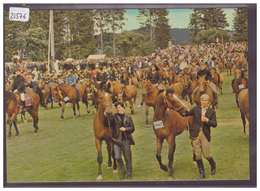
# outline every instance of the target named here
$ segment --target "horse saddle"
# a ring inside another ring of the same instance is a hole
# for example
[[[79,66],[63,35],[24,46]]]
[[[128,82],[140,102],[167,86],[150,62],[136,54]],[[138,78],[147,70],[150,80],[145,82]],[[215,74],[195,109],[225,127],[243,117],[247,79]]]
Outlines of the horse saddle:
[[[28,107],[32,106],[32,99],[30,95],[26,93],[25,94],[25,106]],[[15,94],[16,98],[19,99],[18,94]],[[20,106],[20,105],[21,104],[17,105]]]

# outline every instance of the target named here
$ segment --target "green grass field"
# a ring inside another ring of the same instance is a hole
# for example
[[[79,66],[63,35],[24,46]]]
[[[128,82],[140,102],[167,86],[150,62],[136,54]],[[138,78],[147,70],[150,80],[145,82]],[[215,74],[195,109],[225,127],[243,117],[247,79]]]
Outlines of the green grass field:
[[[15,131],[13,127],[12,132],[12,138],[8,138],[8,124],[6,127],[6,157],[7,183],[52,182],[89,182],[96,181],[98,168],[97,157],[97,151],[95,146],[93,124],[94,115],[87,113],[86,107],[81,104],[81,116],[73,120],[73,111],[71,107],[66,108],[63,121],[59,120],[61,113],[61,109],[56,102],[53,109],[44,110],[44,108],[40,107],[39,114],[39,130],[37,134],[33,134],[34,129],[31,122],[21,123],[19,114],[18,119],[18,126],[20,133],[20,137],[15,137]],[[217,128],[212,128],[211,154],[216,162],[217,170],[213,177],[210,173],[210,166],[206,159],[203,158],[206,174],[206,180],[246,180],[250,179],[249,164],[249,126],[247,121],[247,140],[243,139],[243,128],[239,110],[235,101],[235,96],[232,92],[231,83],[232,76],[227,76],[225,71],[224,76],[223,94],[219,96],[219,109],[216,111],[218,124]],[[132,147],[133,165],[133,177],[132,181],[168,181],[168,173],[161,170],[155,156],[156,154],[156,138],[152,128],[153,109],[151,107],[149,116],[150,128],[145,128],[145,108],[135,108],[136,113],[132,115],[136,129],[133,135],[136,143],[136,147]],[[196,180],[199,174],[197,167],[192,166],[192,150],[187,130],[177,137],[173,166],[174,172],[174,179],[170,181]],[[105,142],[102,143],[103,156],[102,170],[103,174],[103,181],[119,181],[119,175],[112,174],[112,170],[107,170],[107,154]],[[164,164],[168,164],[168,146],[166,140],[163,145],[162,156],[162,160]],[[141,87],[138,91],[137,106],[140,101]],[[130,115],[130,110],[128,107],[125,112]],[[28,112],[26,115],[29,118]]]

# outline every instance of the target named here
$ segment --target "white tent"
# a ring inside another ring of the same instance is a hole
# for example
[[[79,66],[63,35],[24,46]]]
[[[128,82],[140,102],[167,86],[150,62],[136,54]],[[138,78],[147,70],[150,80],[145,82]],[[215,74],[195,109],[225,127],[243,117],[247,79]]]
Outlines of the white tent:
[[[86,59],[89,60],[91,60],[94,59],[92,60],[96,59],[94,60],[100,59],[104,59],[106,55],[104,54],[101,54],[97,55],[88,55],[90,56]]]

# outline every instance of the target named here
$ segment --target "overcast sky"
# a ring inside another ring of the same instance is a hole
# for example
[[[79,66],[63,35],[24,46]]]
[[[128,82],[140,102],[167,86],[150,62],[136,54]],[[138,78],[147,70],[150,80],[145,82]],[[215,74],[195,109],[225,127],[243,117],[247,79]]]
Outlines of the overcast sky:
[[[190,14],[194,11],[190,9],[169,9],[169,16],[168,14],[169,21],[169,25],[171,25],[171,28],[187,28],[190,21],[189,18]],[[129,20],[125,21],[126,24],[123,26],[123,30],[129,30],[138,29],[140,26],[136,16],[138,15],[138,10],[136,9],[126,9],[125,17]],[[235,12],[233,8],[223,8],[225,15],[226,13],[227,22],[228,22],[230,26],[227,28],[225,29],[231,30],[233,27],[233,19],[234,15],[233,15]]]

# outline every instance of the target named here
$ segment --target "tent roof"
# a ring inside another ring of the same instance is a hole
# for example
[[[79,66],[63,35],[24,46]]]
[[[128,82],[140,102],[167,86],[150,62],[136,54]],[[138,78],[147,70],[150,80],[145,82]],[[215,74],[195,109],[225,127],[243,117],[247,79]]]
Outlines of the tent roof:
[[[87,60],[96,59],[101,59],[105,58],[106,55],[104,54],[101,54],[97,55],[89,55],[89,58],[88,56]]]

